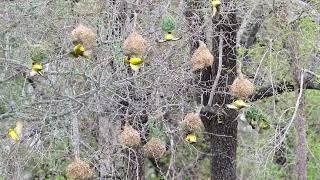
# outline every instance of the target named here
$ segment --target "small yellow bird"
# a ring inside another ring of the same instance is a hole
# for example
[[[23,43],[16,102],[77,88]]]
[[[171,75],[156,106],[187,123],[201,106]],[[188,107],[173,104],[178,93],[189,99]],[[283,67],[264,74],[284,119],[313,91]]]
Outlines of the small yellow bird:
[[[217,8],[220,4],[221,6],[221,1],[219,0],[211,0],[211,3],[214,8]]]
[[[14,130],[15,129],[11,129],[11,127],[8,131],[8,136],[10,136],[15,142],[19,140],[19,136],[17,134]]]
[[[30,76],[34,76],[38,74],[43,76],[42,72],[40,72],[44,69],[43,68],[42,64],[37,62],[33,61],[32,64]]]
[[[221,1],[217,0],[211,0],[211,2],[213,9],[213,16],[215,16],[218,12],[218,15],[220,10],[218,9],[220,9]]]
[[[196,133],[190,133],[186,135],[185,141],[192,143],[193,143],[197,142],[197,138],[195,134]]]
[[[246,103],[241,99],[239,99],[235,101],[230,104],[227,104],[226,106],[231,109],[241,109],[245,107],[250,107],[250,105]]]
[[[130,66],[132,69],[133,70],[136,72],[138,72],[140,68],[140,66],[144,61],[144,60],[138,57],[134,56],[125,56],[124,59],[125,63],[130,65]]]
[[[82,56],[80,57],[84,56],[85,49],[84,47],[80,42],[74,41],[73,44],[74,44],[73,51],[69,53],[72,55],[72,56],[78,58],[76,57]]]
[[[11,127],[8,131],[8,136],[10,136],[15,142],[19,140],[22,134],[23,124],[24,123],[20,120],[17,120],[16,122],[16,126],[13,130]]]
[[[176,41],[181,39],[181,37],[177,38],[175,38],[172,32],[166,32],[164,35],[164,39],[162,40],[157,40],[157,42],[161,43],[169,41]]]

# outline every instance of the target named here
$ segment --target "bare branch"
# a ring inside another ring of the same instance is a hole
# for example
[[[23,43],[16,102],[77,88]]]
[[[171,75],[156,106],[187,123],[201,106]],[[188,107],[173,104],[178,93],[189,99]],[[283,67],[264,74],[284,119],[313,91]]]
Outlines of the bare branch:
[[[223,42],[222,33],[221,35],[220,33],[219,42],[219,62],[217,74],[213,85],[211,91],[208,103],[208,106],[211,106],[213,102],[213,98],[215,93],[215,90],[218,84],[220,78],[222,67],[222,58],[223,46]],[[221,33],[221,31],[219,32]]]
[[[256,91],[257,92],[249,97],[249,100],[253,102],[262,99],[270,97],[276,94],[281,94],[286,92],[290,92],[294,91],[294,86],[292,82],[286,81],[281,81],[274,84],[272,89],[272,85],[265,86]],[[305,85],[305,89],[311,89],[320,90],[320,83],[310,82],[309,82]]]

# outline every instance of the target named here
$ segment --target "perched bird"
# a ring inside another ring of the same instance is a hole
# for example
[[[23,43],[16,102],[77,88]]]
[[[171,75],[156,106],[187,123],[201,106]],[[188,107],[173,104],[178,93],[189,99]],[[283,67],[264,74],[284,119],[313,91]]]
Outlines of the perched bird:
[[[221,6],[221,1],[219,0],[211,0],[211,3],[214,8],[217,8],[220,4]]]
[[[214,16],[215,16],[217,12],[218,12],[221,4],[221,1],[219,0],[211,0],[211,3],[213,8]]]
[[[16,125],[14,129],[10,128],[8,131],[8,136],[10,136],[15,142],[19,140],[22,134],[23,124],[23,122],[21,120],[17,120],[19,121],[16,121]]]
[[[162,43],[169,41],[176,41],[181,39],[181,37],[178,38],[174,37],[173,33],[171,32],[166,32],[164,35],[164,39],[160,40],[157,40],[157,42]]]
[[[31,77],[36,75],[38,74],[42,76],[43,76],[42,72],[40,72],[44,69],[43,68],[42,64],[34,61],[33,60],[30,75]]]
[[[193,143],[197,142],[197,138],[195,134],[196,133],[190,133],[186,135],[185,141],[192,143]]]
[[[69,55],[73,55],[72,56],[77,58],[77,57],[81,56],[82,58],[84,55],[85,49],[83,45],[79,42],[78,41],[74,41],[73,44],[74,44],[73,51],[69,53],[71,54]]]
[[[231,109],[241,109],[245,107],[250,107],[250,105],[246,103],[241,99],[239,99],[235,101],[230,104],[227,104],[226,106]]]
[[[262,119],[259,125],[260,128],[263,129],[269,129],[270,127],[270,125],[267,121],[267,120]]]
[[[252,129],[256,129],[256,128],[258,124],[256,120],[252,119],[247,121],[252,128]]]
[[[15,142],[19,140],[19,136],[17,134],[14,130],[15,129],[11,129],[11,127],[8,131],[8,136],[10,136]]]
[[[125,56],[124,59],[125,63],[130,65],[130,66],[132,69],[133,70],[136,72],[138,72],[140,68],[140,66],[144,61],[144,60],[138,57],[134,56]]]

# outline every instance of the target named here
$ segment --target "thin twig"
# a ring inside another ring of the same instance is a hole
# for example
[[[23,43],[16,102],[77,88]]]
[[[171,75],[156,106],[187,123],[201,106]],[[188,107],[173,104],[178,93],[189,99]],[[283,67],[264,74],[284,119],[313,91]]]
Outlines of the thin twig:
[[[303,93],[304,77],[304,71],[301,72],[300,81],[300,88],[297,100],[296,99],[295,110],[292,117],[290,121],[285,129],[285,132],[284,132],[282,137],[278,143],[275,147],[279,147],[285,139],[286,135],[297,115],[298,110],[300,105],[301,98]]]
[[[80,157],[80,136],[79,127],[79,123],[77,115],[74,115],[72,118],[72,140],[73,148],[75,159],[79,159]]]
[[[213,100],[213,99],[215,92],[217,86],[221,75],[222,65],[222,58],[223,46],[223,42],[222,31],[220,31],[219,42],[219,61],[217,74],[213,85],[211,90],[209,100],[208,102],[208,106],[212,106]]]

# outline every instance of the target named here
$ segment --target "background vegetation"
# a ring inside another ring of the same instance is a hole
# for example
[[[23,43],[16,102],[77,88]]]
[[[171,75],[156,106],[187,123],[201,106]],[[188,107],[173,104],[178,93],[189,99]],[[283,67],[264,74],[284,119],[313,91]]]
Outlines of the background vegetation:
[[[184,141],[185,136],[179,125],[187,113],[199,111],[200,107],[198,94],[204,91],[196,80],[202,75],[193,72],[190,59],[192,51],[191,37],[198,36],[205,41],[218,63],[217,49],[213,46],[213,38],[220,35],[215,29],[218,25],[214,23],[210,1],[194,1],[194,12],[201,15],[201,31],[191,26],[185,12],[191,8],[189,1],[167,0],[112,0],[108,1],[100,0],[2,0],[0,4],[0,141],[0,179],[65,179],[67,166],[74,160],[75,146],[79,146],[81,159],[89,164],[95,179],[129,179],[139,175],[130,176],[128,164],[140,160],[132,159],[127,148],[119,143],[119,136],[127,112],[131,124],[141,133],[142,145],[152,136],[160,137],[166,144],[167,152],[158,162],[146,158],[142,158],[143,176],[147,179],[207,179],[211,177],[211,148],[220,148],[209,145],[206,130],[199,131],[197,144]],[[221,10],[222,17],[227,17],[231,10],[235,10],[240,29],[237,38],[237,44],[241,44],[237,49],[238,60],[243,62],[242,70],[255,85],[257,90],[269,85],[273,96],[252,101],[250,108],[239,111],[237,143],[236,171],[238,179],[293,179],[296,172],[297,156],[297,130],[291,123],[295,110],[298,90],[292,91],[292,85],[283,86],[282,90],[276,89],[277,83],[282,81],[291,82],[296,80],[292,69],[303,70],[313,86],[305,86],[302,100],[304,109],[298,113],[306,119],[306,129],[307,179],[320,179],[320,55],[320,3],[316,0],[311,1],[297,0],[288,1],[284,0],[266,1],[245,0],[222,1]],[[149,48],[143,57],[146,61],[137,75],[132,74],[123,60],[122,42],[133,31],[134,11],[137,15],[136,30],[149,42]],[[80,23],[92,28],[97,36],[94,52],[90,59],[72,58],[68,54],[72,48],[71,31]],[[47,51],[43,76],[34,76],[32,84],[28,80],[28,75],[31,69],[30,51],[33,44],[41,44]],[[160,26],[161,16],[169,13],[176,18],[176,36],[183,39],[174,42],[156,43],[164,36]],[[17,120],[24,120],[23,137],[17,142],[12,142],[7,135],[8,129],[14,127]],[[259,121],[264,119],[271,127],[267,130],[252,129],[248,122],[239,118],[242,114],[248,119],[253,110],[259,113],[251,115]],[[248,29],[245,24],[258,25],[251,45],[247,47],[242,42]],[[297,45],[295,51],[298,62],[292,63],[290,52],[293,36]],[[78,121],[80,134],[74,134],[72,127]],[[141,122],[146,116],[148,123]]]

